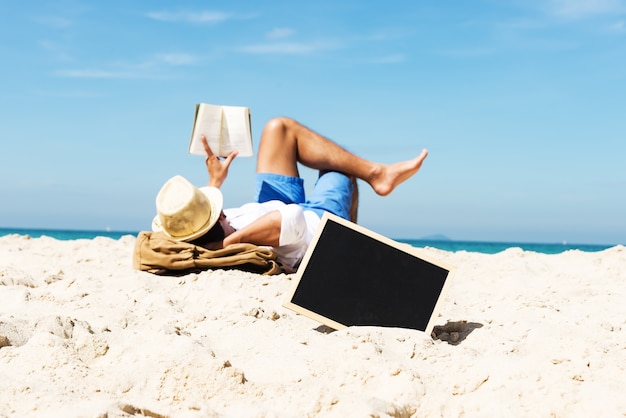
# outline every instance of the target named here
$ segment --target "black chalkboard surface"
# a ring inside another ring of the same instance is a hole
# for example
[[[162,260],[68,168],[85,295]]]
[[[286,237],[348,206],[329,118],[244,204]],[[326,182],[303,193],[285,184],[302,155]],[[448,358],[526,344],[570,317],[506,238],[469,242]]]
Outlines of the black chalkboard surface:
[[[379,326],[409,328],[431,333],[437,313],[438,304],[442,299],[454,268],[420,254],[414,247],[396,242],[334,215],[325,214],[296,274],[292,290],[284,303],[285,307],[335,329],[340,329],[350,326]]]

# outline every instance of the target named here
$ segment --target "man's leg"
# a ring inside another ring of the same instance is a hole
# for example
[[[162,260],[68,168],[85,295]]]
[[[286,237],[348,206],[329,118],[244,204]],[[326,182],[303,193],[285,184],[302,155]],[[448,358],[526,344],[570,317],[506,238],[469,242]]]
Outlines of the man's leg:
[[[350,219],[353,223],[357,223],[358,213],[359,197],[357,180],[354,176],[350,176],[350,180],[353,186],[352,198],[351,202],[350,211]]]
[[[392,164],[382,164],[369,161],[351,153],[330,140],[320,135],[292,119],[281,117],[270,120],[266,125],[261,137],[257,160],[257,173],[272,173],[298,177],[298,162],[308,167],[322,171],[337,171],[360,179],[368,183],[377,194],[384,196],[392,192],[398,185],[412,176],[418,171],[427,155],[426,150],[413,159]]]

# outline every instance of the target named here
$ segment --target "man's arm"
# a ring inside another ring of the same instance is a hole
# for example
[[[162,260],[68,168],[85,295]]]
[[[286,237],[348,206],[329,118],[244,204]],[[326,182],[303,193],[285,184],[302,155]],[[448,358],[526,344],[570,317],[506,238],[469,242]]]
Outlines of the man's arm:
[[[245,227],[232,233],[225,238],[222,243],[222,247],[235,243],[249,243],[261,246],[279,246],[282,222],[282,215],[277,209],[264,215]],[[205,161],[209,176],[209,186],[220,188],[227,176],[229,167],[232,161],[237,156],[237,151],[232,152],[223,161],[214,155],[207,142],[205,136],[201,137],[202,142],[207,156]],[[217,248],[220,243],[215,243]]]
[[[226,237],[223,242],[223,247],[235,243],[249,243],[261,246],[270,246],[275,247],[279,246],[282,218],[281,211],[274,210],[262,216],[250,224],[243,228],[234,232]]]

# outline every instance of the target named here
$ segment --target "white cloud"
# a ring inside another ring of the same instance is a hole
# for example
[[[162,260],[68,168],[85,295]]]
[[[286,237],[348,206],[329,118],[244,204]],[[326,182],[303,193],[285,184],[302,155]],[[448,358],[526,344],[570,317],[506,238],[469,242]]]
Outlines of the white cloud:
[[[400,28],[386,28],[382,29],[378,29],[373,32],[363,36],[356,40],[369,41],[390,41],[405,38],[411,34],[406,29]]]
[[[102,68],[65,69],[54,72],[56,76],[72,78],[107,79],[158,79],[169,78],[167,70],[174,66],[179,66],[192,65],[198,61],[197,56],[186,53],[164,53],[154,55],[152,58],[142,62],[118,62],[110,63]]]
[[[515,20],[510,20],[498,22],[495,23],[496,28],[500,29],[511,30],[531,30],[540,29],[544,28],[547,24],[546,22],[540,20],[526,19],[513,19]]]
[[[296,32],[292,29],[288,28],[276,28],[271,31],[267,33],[266,37],[270,39],[283,39],[291,36]]]
[[[283,42],[281,43],[271,43],[250,45],[239,48],[239,51],[246,53],[257,54],[274,54],[297,55],[303,55],[330,50],[340,49],[342,45],[332,42],[313,42],[309,43],[287,42]]]
[[[55,75],[62,77],[73,78],[100,79],[137,79],[141,78],[148,79],[164,78],[153,73],[149,73],[145,71],[119,71],[96,69],[70,69],[66,70],[60,70],[55,72]]]
[[[235,17],[231,14],[217,11],[200,11],[196,12],[184,11],[173,12],[169,11],[160,11],[158,12],[149,12],[147,15],[148,17],[156,20],[172,22],[206,23],[218,23]]]
[[[175,66],[180,66],[193,64],[197,61],[197,57],[193,55],[184,53],[168,53],[164,54],[160,54],[156,56],[158,60],[167,64]]]
[[[72,25],[74,23],[69,19],[65,18],[56,16],[40,16],[32,19],[36,22],[48,26],[59,29],[64,29]]]
[[[97,98],[106,97],[106,95],[101,92],[97,92],[84,90],[62,90],[58,91],[48,90],[37,90],[33,92],[36,95],[43,97],[71,98]]]
[[[626,8],[623,0],[551,0],[549,6],[549,11],[554,15],[565,18],[577,19],[584,18],[596,15],[620,13],[624,12]]]
[[[487,48],[465,48],[461,49],[450,49],[437,51],[439,55],[458,58],[473,57],[480,57],[492,55],[495,52],[491,49]]]
[[[372,60],[373,63],[380,64],[391,64],[402,63],[407,61],[407,59],[406,55],[402,54],[393,54],[381,57]]]
[[[63,61],[72,61],[72,56],[67,52],[65,47],[54,41],[43,39],[38,42],[39,46],[46,52],[52,55],[55,59]]]
[[[617,33],[622,33],[626,32],[626,22],[623,20],[616,22],[609,26],[609,31]]]

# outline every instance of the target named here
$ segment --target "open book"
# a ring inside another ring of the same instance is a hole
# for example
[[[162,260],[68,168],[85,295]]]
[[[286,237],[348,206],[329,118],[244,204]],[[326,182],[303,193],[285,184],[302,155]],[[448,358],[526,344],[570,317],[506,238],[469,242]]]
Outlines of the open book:
[[[238,150],[238,156],[253,156],[251,128],[250,108],[238,106],[221,106],[201,103],[196,105],[194,120],[189,148],[189,154],[206,155],[201,139],[203,134],[206,138],[209,146],[214,154],[220,157],[225,157],[233,151]]]

